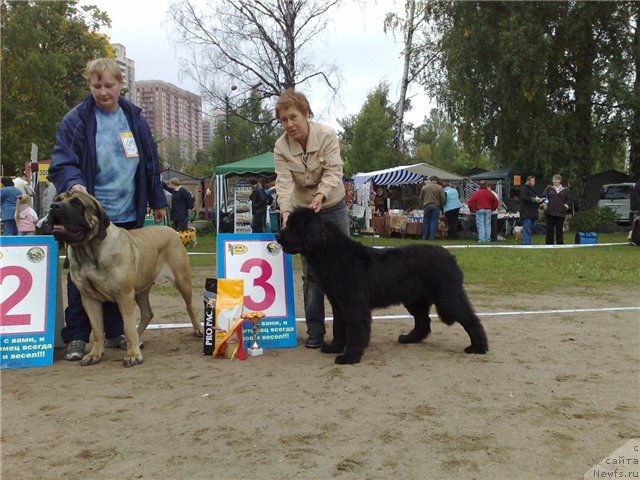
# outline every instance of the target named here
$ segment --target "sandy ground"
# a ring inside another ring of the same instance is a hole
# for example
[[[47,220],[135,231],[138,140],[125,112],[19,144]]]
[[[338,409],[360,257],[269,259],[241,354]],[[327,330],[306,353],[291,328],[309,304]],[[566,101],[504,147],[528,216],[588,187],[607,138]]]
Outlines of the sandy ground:
[[[640,316],[637,310],[611,313],[539,314],[524,316],[482,316],[491,348],[486,356],[470,356],[462,353],[469,340],[461,327],[434,322],[432,336],[420,345],[401,345],[396,342],[397,334],[411,330],[412,320],[374,320],[371,344],[360,365],[335,366],[333,356],[302,348],[265,351],[265,356],[241,361],[202,357],[201,341],[192,337],[189,329],[145,331],[144,364],[127,370],[121,366],[121,350],[108,350],[102,363],[88,368],[61,360],[62,350],[57,350],[53,367],[2,371],[1,474],[5,479],[225,479],[248,478],[271,479],[381,478],[576,479],[630,439],[640,437]],[[543,293],[506,298],[485,296],[479,286],[471,285],[467,289],[478,313],[565,308],[637,306],[638,291],[607,291],[597,296],[577,289],[555,296]],[[152,294],[157,323],[188,322],[178,296]],[[201,287],[210,269],[194,269],[194,301],[202,305]],[[298,342],[304,341],[305,327],[299,323]],[[399,306],[376,314],[405,312]]]

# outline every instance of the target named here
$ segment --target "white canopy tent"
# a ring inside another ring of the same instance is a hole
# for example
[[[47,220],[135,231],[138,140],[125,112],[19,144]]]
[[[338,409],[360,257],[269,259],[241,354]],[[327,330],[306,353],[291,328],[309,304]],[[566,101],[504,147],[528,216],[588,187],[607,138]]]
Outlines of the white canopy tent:
[[[356,173],[352,178],[356,186],[371,181],[377,186],[396,186],[400,185],[421,183],[427,177],[437,176],[439,179],[454,180],[462,180],[465,178],[458,175],[429,165],[424,163],[414,164],[415,165],[400,166],[382,170],[365,173]]]

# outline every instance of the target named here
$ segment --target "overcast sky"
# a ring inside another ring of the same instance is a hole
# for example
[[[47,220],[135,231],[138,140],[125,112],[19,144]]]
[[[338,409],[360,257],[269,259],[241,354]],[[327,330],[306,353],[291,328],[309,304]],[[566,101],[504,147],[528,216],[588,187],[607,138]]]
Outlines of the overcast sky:
[[[336,63],[343,78],[338,105],[330,105],[324,93],[305,92],[308,96],[317,119],[338,128],[336,120],[359,112],[368,94],[383,80],[390,84],[390,100],[395,102],[398,96],[402,66],[400,55],[402,47],[401,39],[395,40],[392,35],[383,33],[383,20],[386,13],[401,8],[404,3],[396,0],[369,0],[358,5],[347,0],[343,6],[333,12],[333,21],[329,28],[325,40],[313,44],[316,50],[312,55],[326,63]],[[136,80],[161,80],[169,82],[194,93],[200,94],[196,85],[179,74],[181,51],[173,46],[171,39],[171,25],[167,18],[168,5],[175,0],[82,0],[83,4],[94,4],[111,17],[112,27],[104,33],[109,35],[112,43],[122,43],[126,48],[128,57],[136,62]],[[421,94],[421,86],[415,85],[409,90],[414,108],[405,117],[405,121],[420,125],[431,107],[429,99]]]

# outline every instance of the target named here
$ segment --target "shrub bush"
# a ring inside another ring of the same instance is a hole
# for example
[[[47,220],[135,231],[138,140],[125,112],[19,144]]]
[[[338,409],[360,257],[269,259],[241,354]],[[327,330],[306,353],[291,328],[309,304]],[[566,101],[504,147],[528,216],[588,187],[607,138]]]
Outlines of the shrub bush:
[[[571,230],[578,232],[598,232],[603,230],[608,230],[616,226],[616,215],[614,211],[608,207],[602,207],[575,213],[571,219],[570,224]]]

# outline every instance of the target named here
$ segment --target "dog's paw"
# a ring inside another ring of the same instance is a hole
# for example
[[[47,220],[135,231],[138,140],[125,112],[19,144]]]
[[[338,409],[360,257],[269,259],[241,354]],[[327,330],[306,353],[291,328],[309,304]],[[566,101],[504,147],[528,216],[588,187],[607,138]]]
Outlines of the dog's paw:
[[[322,353],[333,354],[342,353],[344,349],[344,345],[334,344],[335,343],[327,344],[326,343],[321,346],[321,351]]]
[[[141,354],[137,355],[126,355],[123,360],[123,366],[129,368],[127,367],[132,367],[143,363],[143,358]]]
[[[102,357],[102,354],[95,354],[90,352],[90,353],[84,356],[80,361],[80,365],[83,366],[88,366],[96,364],[100,362]]]
[[[203,332],[202,328],[200,328],[198,329],[193,331],[193,336],[196,337],[203,337]]]
[[[362,356],[345,353],[347,354],[339,355],[336,357],[335,362],[337,364],[343,365],[348,364],[356,364],[360,362]]]
[[[464,349],[465,353],[470,354],[483,354],[487,353],[488,349],[488,348],[478,346],[470,345]]]
[[[418,343],[422,341],[429,336],[429,332],[425,333],[420,333],[413,330],[408,334],[404,335],[399,335],[398,340],[399,343],[403,344]]]

